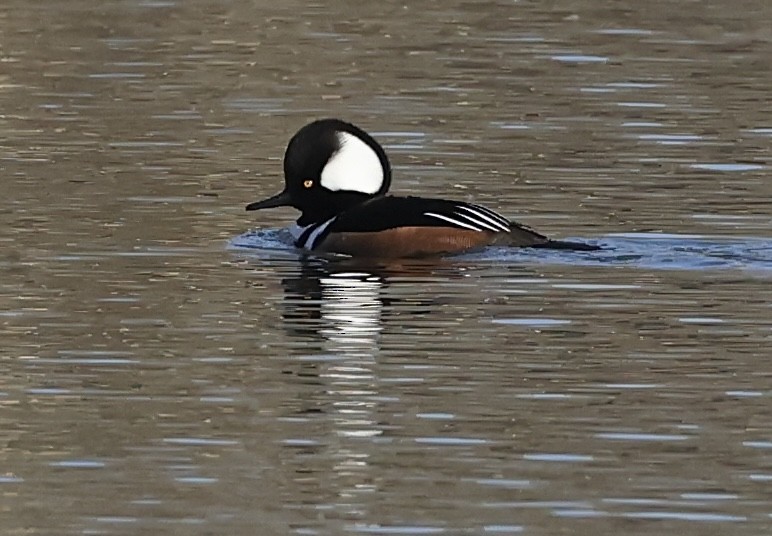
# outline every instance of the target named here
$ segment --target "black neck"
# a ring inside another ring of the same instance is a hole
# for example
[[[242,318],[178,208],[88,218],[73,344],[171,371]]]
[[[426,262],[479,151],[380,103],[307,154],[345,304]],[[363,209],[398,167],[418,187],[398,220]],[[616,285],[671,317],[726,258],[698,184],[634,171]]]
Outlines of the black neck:
[[[330,219],[344,212],[354,206],[362,204],[374,197],[372,195],[355,192],[334,192],[322,199],[318,199],[313,204],[301,208],[302,213],[300,217],[297,221],[298,225],[305,226],[315,223],[319,223]]]

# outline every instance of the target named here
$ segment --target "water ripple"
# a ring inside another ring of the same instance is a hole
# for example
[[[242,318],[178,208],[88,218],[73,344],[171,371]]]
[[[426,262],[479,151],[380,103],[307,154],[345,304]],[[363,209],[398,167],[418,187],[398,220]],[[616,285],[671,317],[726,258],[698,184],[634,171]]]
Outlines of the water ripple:
[[[575,238],[571,239],[599,244],[603,250],[588,252],[578,252],[542,249],[490,247],[478,252],[459,255],[452,258],[465,261],[490,262],[520,264],[557,264],[611,266],[624,266],[653,269],[690,270],[740,269],[767,275],[772,271],[772,240],[763,238],[655,233],[626,233],[608,235],[593,239]],[[253,254],[262,257],[280,255],[298,256],[300,252],[292,247],[286,230],[265,229],[246,232],[231,239],[228,245],[230,249]],[[496,323],[531,323],[516,319],[500,319]],[[545,322],[560,323],[560,319],[530,319],[541,324]]]

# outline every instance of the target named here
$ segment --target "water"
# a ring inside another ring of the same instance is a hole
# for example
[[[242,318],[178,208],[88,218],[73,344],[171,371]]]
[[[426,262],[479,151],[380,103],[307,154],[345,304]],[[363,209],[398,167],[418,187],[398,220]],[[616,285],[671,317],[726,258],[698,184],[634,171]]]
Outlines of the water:
[[[703,270],[735,269],[765,277],[772,276],[772,241],[753,237],[738,237],[666,234],[662,233],[620,233],[592,239],[585,242],[602,247],[600,251],[585,252],[522,248],[492,247],[448,257],[460,261],[507,264],[512,266],[560,264],[596,266],[628,266],[640,268],[662,269]],[[237,236],[230,242],[229,247],[251,255],[257,259],[270,257],[274,255],[303,258],[304,254],[295,250],[292,246],[293,240],[286,229],[260,229],[246,232]],[[582,242],[581,238],[574,237],[569,239]]]
[[[769,152],[772,133],[770,5],[752,0],[695,6],[673,1],[556,4],[452,1],[423,7],[385,2],[314,4],[115,0],[30,3],[10,0],[0,5],[0,166],[4,188],[0,209],[0,534],[68,534],[767,534],[772,526],[770,388],[772,231]],[[281,228],[297,216],[289,209],[246,214],[244,205],[280,190],[283,148],[294,131],[314,117],[341,116],[373,132],[392,157],[395,193],[474,200],[553,237],[592,241],[604,247],[598,253],[493,249],[448,258],[393,261],[304,256],[291,249]]]

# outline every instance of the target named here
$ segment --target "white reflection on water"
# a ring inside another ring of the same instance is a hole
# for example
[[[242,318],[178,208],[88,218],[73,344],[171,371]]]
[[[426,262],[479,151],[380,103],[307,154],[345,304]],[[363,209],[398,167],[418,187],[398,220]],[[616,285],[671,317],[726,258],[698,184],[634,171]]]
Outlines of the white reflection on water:
[[[362,345],[370,349],[375,348],[377,336],[381,329],[380,321],[382,306],[379,294],[382,284],[379,278],[366,273],[344,272],[320,278],[322,292],[321,315],[328,325],[321,333],[329,340],[336,343],[344,344],[348,347]]]
[[[337,357],[319,376],[324,379],[333,413],[332,418],[336,435],[342,439],[334,447],[337,451],[333,470],[339,475],[337,492],[343,503],[350,503],[352,498],[364,492],[373,492],[378,489],[373,486],[367,445],[358,441],[383,435],[374,414],[378,403],[378,379],[374,370],[379,349],[379,337],[382,329],[381,318],[383,304],[380,295],[383,283],[381,278],[365,272],[343,271],[344,272],[308,274],[313,278],[318,277],[320,293],[320,334],[323,338],[326,352]]]

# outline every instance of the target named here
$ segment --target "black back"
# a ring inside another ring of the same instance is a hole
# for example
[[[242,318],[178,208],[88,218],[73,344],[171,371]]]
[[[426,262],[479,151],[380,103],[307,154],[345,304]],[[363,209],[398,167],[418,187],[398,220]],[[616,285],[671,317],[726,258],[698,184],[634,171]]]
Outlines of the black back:
[[[472,230],[482,232],[508,233],[515,229],[529,230],[528,228],[512,222],[491,210],[479,205],[464,202],[430,198],[382,196],[352,207],[340,214],[329,227],[329,232],[376,232],[401,227],[443,227]]]

